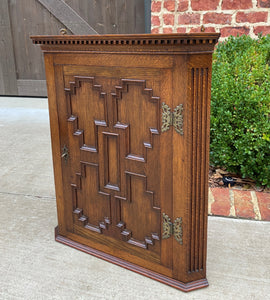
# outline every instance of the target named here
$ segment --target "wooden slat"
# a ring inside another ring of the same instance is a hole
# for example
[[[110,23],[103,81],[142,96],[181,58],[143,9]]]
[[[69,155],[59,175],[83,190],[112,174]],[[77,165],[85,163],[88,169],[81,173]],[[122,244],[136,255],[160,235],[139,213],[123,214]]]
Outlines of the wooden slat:
[[[17,79],[38,80],[45,80],[45,74],[43,58],[41,51],[32,45],[29,35],[38,34],[59,35],[59,30],[65,26],[60,21],[53,17],[49,11],[38,2],[35,0],[13,0],[8,2],[9,4],[9,11],[14,51],[16,66]],[[69,30],[68,34],[72,34]]]
[[[18,95],[21,96],[47,96],[46,80],[17,80],[18,91]]]
[[[101,34],[134,33],[145,33],[144,22],[144,0],[75,0],[65,0],[66,3],[75,10],[78,14]]]
[[[83,19],[69,6],[63,1],[61,0],[56,1],[54,0],[36,0],[39,2],[54,16],[62,23],[74,34],[82,35],[93,34],[99,34]]]
[[[11,31],[10,25],[10,21],[8,5],[8,0],[0,0],[0,13],[1,11],[0,27],[1,36],[0,43],[0,51],[1,55],[0,60],[0,95],[17,95],[16,69],[15,64],[13,47]]]
[[[144,12],[145,20],[144,18],[145,22],[145,33],[151,33],[151,0],[144,0]]]
[[[151,1],[149,0],[51,0],[0,0],[0,30],[1,34],[0,43],[0,95],[21,95],[42,96],[46,95],[45,85],[41,83],[45,78],[43,58],[39,49],[33,46],[29,37],[31,35],[59,35],[59,29],[66,26],[68,34],[77,34],[81,35],[85,34],[110,33],[144,33],[144,1]],[[42,94],[35,94],[40,90]],[[30,89],[28,94],[26,87]]]

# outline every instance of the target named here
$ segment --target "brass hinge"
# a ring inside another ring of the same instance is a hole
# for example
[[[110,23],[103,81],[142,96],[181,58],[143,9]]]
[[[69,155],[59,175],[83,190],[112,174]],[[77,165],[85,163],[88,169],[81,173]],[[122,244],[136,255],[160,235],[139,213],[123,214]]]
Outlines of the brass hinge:
[[[172,223],[170,217],[164,213],[163,214],[163,232],[162,237],[163,239],[167,239],[173,235],[178,243],[183,244],[183,237],[182,222],[182,218],[180,217],[176,218],[174,222],[175,223]]]
[[[183,109],[183,104],[180,104],[174,108],[173,112],[172,112],[170,107],[166,104],[163,101],[162,106],[162,124],[161,131],[164,132],[168,130],[170,126],[173,126],[177,132],[181,135],[183,135],[183,113],[182,115]]]

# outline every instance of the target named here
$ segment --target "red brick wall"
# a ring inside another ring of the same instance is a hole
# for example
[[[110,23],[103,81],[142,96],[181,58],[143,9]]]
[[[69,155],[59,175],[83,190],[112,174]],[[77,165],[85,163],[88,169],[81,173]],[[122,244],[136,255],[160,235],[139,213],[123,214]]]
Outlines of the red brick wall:
[[[189,32],[200,32],[203,24],[206,32],[221,32],[221,40],[230,35],[235,35],[249,34],[254,39],[261,31],[263,35],[270,34],[270,0],[152,0],[151,9],[151,27],[152,33],[167,33],[178,32],[182,33]]]

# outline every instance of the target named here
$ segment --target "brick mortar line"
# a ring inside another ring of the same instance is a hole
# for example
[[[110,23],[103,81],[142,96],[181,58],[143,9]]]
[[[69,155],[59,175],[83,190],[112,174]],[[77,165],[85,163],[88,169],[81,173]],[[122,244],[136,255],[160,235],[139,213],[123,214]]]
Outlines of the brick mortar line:
[[[252,0],[253,9],[256,9],[257,8],[257,4],[259,0]]]
[[[218,9],[200,10],[192,10],[192,8],[191,7],[184,11],[177,11],[177,5],[175,5],[175,10],[174,12],[166,9],[167,8],[161,7],[161,9],[159,12],[153,11],[152,10],[151,14],[175,13],[179,15],[181,14],[192,13],[200,14],[209,13],[218,13],[218,14],[222,13],[227,14],[231,14],[239,12],[251,13],[254,12],[269,12],[269,8],[260,7],[244,9],[245,8],[237,9],[219,9],[219,7],[216,8]]]
[[[180,25],[175,28],[184,28],[188,29],[201,27],[202,25],[211,27],[215,27],[217,29],[221,29],[227,27],[239,27],[237,26],[223,25],[216,24],[212,23],[208,23],[208,24],[184,25]],[[164,25],[163,28],[173,28],[176,26],[170,25]],[[259,26],[263,26],[263,24],[255,24],[254,26]],[[163,29],[159,27],[161,26],[153,26],[152,29],[154,28],[158,28]],[[246,26],[248,25],[246,23],[245,25],[238,26],[240,27]],[[253,26],[248,26],[251,29]]]
[[[208,214],[211,215],[212,215],[212,205],[215,201],[215,199],[213,194],[211,188],[209,188],[208,193]]]
[[[202,10],[198,11],[194,10],[188,11],[190,10],[181,11],[177,11],[177,7],[176,6],[175,11],[170,11],[164,8],[159,11],[160,12],[154,11],[152,11],[151,14],[154,15],[154,14],[157,15],[165,13],[175,13],[178,15],[190,13],[200,14],[211,13],[215,13],[220,14],[222,13],[227,14],[231,14],[239,12],[251,13],[253,12],[257,13],[258,12],[269,12],[269,8],[265,8],[249,9],[235,9],[217,10]]]
[[[258,37],[254,32],[254,27],[252,26],[249,27],[250,30],[248,35],[252,38],[254,39]]]
[[[235,208],[234,197],[234,193],[232,189],[229,189],[229,192],[230,206],[231,204],[229,216],[234,217],[236,217]]]
[[[202,25],[207,26],[209,25],[207,24],[196,24],[195,26],[191,25],[181,25],[176,27],[176,26],[169,25],[159,26],[153,26],[151,29],[153,30],[158,28],[160,33],[164,32],[163,31],[162,29],[169,28],[171,28],[173,33],[174,32],[176,33],[178,28],[185,28],[187,33],[189,33],[192,28],[200,28]],[[252,38],[257,39],[258,37],[258,35],[254,33],[254,26],[246,25],[247,28],[248,26],[249,31],[248,35]],[[219,32],[219,30],[226,27],[227,28],[231,27],[231,28],[236,27],[238,26],[222,25],[214,24],[208,27],[216,27],[214,28],[218,31],[215,32]],[[219,38],[219,42],[221,42],[227,39],[228,39],[229,36],[224,36]],[[260,23],[260,24],[259,26],[270,26]],[[244,26],[240,26],[238,27],[242,27]]]
[[[246,26],[250,27],[257,26],[263,26],[265,25],[270,26],[267,22],[258,22],[254,23],[242,22],[243,23],[227,24],[218,24],[214,23],[192,24],[178,24],[178,26],[172,25],[164,25],[163,27],[174,27],[178,28],[182,27],[189,28],[200,27],[201,25],[215,27],[219,29],[221,28],[228,27],[241,27]],[[162,29],[162,26],[154,26],[153,24],[152,28],[160,28]]]
[[[188,5],[188,10],[187,11],[192,13],[193,11],[191,5],[191,0],[189,0]],[[177,0],[175,0],[175,1],[176,1]]]
[[[250,192],[251,196],[251,201],[253,205],[253,209],[255,214],[255,219],[257,220],[261,220],[261,215],[259,207],[258,202],[257,196],[255,191],[252,191]]]
[[[229,25],[234,25],[236,22],[236,17],[237,13],[235,10],[233,13],[232,11],[231,18],[231,24]]]
[[[181,15],[189,13],[200,14],[212,13],[221,14],[230,14],[228,15],[236,14],[239,12],[249,13],[268,12],[269,12],[269,9],[267,8],[259,8],[255,10],[253,9],[239,9],[223,10],[219,11],[215,10],[209,10],[193,11],[189,12],[188,10],[184,11],[175,11],[175,12],[177,15]],[[166,10],[162,10],[159,12],[152,12],[152,14],[169,13],[175,13],[171,11]]]
[[[161,8],[160,12],[151,12],[151,16],[158,16],[160,20],[160,26],[153,26],[152,24],[152,29],[158,29],[161,33],[163,28],[171,28],[173,32],[177,31],[177,28],[185,28],[189,32],[191,28],[197,28],[203,25],[214,27],[219,30],[222,28],[226,27],[241,26],[239,27],[247,26],[250,30],[249,35],[254,38],[258,37],[254,34],[254,26],[268,26],[270,22],[270,17],[269,8],[257,7],[257,0],[252,0],[252,8],[242,9],[222,9],[222,0],[220,0],[215,10],[206,10],[200,11],[192,10],[191,4],[191,0],[188,1],[188,9],[183,12],[177,12],[178,5],[178,1],[175,0],[175,8],[173,12],[168,10],[164,7],[164,0],[161,1]],[[260,12],[268,12],[268,20],[265,22],[258,22],[254,23],[248,22],[239,22],[241,23],[236,22],[236,14],[239,12],[250,13],[255,12],[253,13]],[[209,23],[203,24],[203,15],[207,13],[228,14],[232,16],[231,24],[221,24]],[[186,13],[196,14],[200,14],[200,24],[191,24],[193,25],[185,24],[177,24],[177,18],[181,15],[188,14]],[[164,25],[163,16],[165,14],[174,14],[174,25]],[[225,37],[221,38],[224,39]]]
[[[218,12],[222,12],[222,4],[223,0],[220,0],[216,10]],[[191,0],[189,0],[189,1],[190,1]],[[257,1],[258,0],[256,0],[256,1]]]
[[[174,12],[174,23],[172,30],[172,31],[176,31],[176,25],[175,24],[177,24],[177,4],[176,0],[175,1],[175,6],[173,14]]]
[[[158,28],[161,33],[163,28],[171,28],[175,33],[178,28],[185,28],[188,32],[193,28],[199,28],[203,25],[206,27],[215,27],[216,30],[219,30],[223,28],[243,27],[245,26],[250,30],[249,35],[253,38],[258,38],[258,37],[254,32],[254,27],[259,26],[270,26],[268,23],[259,22],[255,23],[250,23],[230,24],[216,24],[212,23],[200,24],[191,24],[183,25],[185,24],[175,25],[166,25],[152,26],[151,28],[152,30]],[[223,39],[229,38],[227,37],[222,37],[221,36],[220,41]],[[161,23],[163,24],[163,19],[161,19]]]
[[[204,15],[208,13],[225,14],[232,15],[232,16],[237,14],[239,12],[249,13],[268,12],[269,14],[269,9],[265,8],[264,8],[257,11],[251,10],[250,11],[244,10],[223,10],[220,12],[215,11],[217,10],[196,11],[190,11],[192,12],[186,11],[181,12],[175,11],[161,10],[160,12],[151,12],[151,16],[157,16],[162,17],[163,14],[175,14],[177,17],[181,15],[189,14],[193,14]]]

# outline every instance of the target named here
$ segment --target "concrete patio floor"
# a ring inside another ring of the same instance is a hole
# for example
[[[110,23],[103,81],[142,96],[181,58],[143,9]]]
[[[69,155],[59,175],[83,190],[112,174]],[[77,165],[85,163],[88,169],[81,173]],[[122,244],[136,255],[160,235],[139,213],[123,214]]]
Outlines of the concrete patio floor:
[[[0,97],[0,170],[0,299],[127,299],[247,299],[269,299],[270,289],[270,222],[231,219],[219,217],[209,217],[207,275],[210,286],[187,294],[150,279],[58,243],[54,241],[54,228],[57,224],[48,117],[47,99]]]

